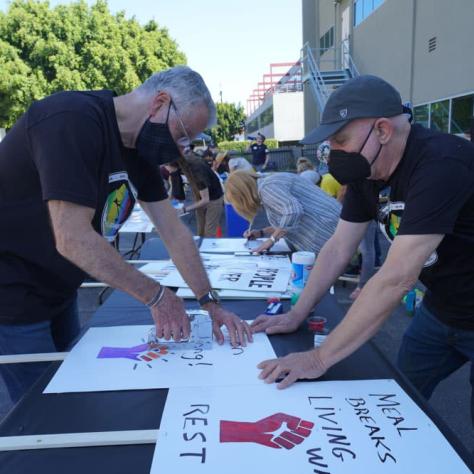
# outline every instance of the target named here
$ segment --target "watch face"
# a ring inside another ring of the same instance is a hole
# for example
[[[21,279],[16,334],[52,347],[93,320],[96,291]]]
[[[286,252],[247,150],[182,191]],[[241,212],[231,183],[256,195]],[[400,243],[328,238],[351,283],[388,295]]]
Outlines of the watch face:
[[[219,302],[219,297],[218,293],[214,290],[212,290],[211,289],[210,294],[209,294],[213,301],[218,302]]]

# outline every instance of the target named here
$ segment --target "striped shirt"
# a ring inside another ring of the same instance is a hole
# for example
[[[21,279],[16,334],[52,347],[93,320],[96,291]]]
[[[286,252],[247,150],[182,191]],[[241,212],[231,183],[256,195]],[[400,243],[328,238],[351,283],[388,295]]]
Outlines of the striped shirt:
[[[298,250],[311,251],[318,254],[322,247],[334,232],[340,215],[341,205],[337,200],[329,196],[318,187],[307,180],[297,175],[289,173],[277,173],[257,180],[259,195],[271,226],[281,228],[288,231],[284,238]]]

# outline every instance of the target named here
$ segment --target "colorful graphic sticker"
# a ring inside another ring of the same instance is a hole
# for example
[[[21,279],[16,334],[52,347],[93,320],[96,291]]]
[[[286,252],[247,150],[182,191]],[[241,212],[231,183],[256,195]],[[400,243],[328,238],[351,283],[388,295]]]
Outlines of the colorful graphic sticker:
[[[128,174],[124,172],[111,174],[109,177],[109,186],[114,188],[108,195],[103,211],[101,222],[102,234],[108,241],[114,241],[120,228],[128,218],[132,212],[136,199],[136,193],[132,185],[128,179]]]

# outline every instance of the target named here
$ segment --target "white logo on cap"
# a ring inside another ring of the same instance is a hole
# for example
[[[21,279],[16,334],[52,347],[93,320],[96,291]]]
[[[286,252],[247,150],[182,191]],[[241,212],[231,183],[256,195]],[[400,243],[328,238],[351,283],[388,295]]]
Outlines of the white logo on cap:
[[[346,108],[339,110],[339,116],[340,114],[341,118],[345,119],[347,116],[347,112],[348,114],[347,108]]]

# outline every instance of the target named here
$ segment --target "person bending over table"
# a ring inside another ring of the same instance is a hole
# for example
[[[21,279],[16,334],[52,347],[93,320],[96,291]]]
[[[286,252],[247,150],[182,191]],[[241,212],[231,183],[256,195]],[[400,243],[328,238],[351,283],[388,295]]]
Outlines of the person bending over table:
[[[79,332],[76,291],[87,274],[111,286],[125,291],[149,307],[159,337],[179,339],[188,337],[190,328],[182,300],[173,293],[125,262],[108,242],[112,241],[138,200],[157,229],[175,263],[203,307],[210,311],[217,340],[223,343],[222,324],[228,327],[232,344],[245,344],[251,337],[250,328],[234,314],[223,309],[213,293],[191,234],[181,222],[167,197],[158,166],[174,160],[191,144],[191,139],[215,122],[215,106],[201,75],[183,66],[154,74],[134,91],[117,97],[112,91],[61,92],[34,103],[0,142],[0,209],[2,217],[0,236],[0,353],[6,354],[64,351]],[[39,364],[11,364],[0,366],[12,399],[16,401],[45,368]]]
[[[252,222],[261,206],[265,209],[270,226],[263,229],[247,230],[244,234],[245,238],[254,239],[269,236],[254,252],[262,252],[268,250],[282,237],[296,250],[311,251],[318,254],[324,244],[335,231],[341,209],[341,205],[308,180],[292,173],[276,173],[265,177],[259,178],[255,173],[243,171],[237,171],[230,174],[225,185],[225,197],[239,215]]]
[[[331,95],[324,110],[320,127],[311,132],[305,141],[317,142],[329,137],[331,148],[329,163],[330,172],[340,183],[348,186],[340,221],[334,234],[321,251],[306,287],[294,308],[282,316],[257,318],[253,325],[253,332],[264,331],[270,334],[292,332],[298,327],[344,269],[362,239],[371,220],[378,217],[392,243],[387,259],[379,271],[368,281],[342,321],[329,335],[320,348],[261,363],[260,377],[270,383],[283,376],[279,388],[285,388],[298,379],[319,377],[335,364],[353,352],[374,335],[408,290],[420,279],[427,287],[426,297],[405,334],[399,351],[398,366],[425,397],[429,397],[438,383],[466,362],[474,359],[474,145],[459,137],[426,129],[418,124],[412,125],[397,91],[382,79],[372,76],[361,76],[348,82]],[[377,215],[377,205],[380,187],[390,186],[389,200],[383,212]],[[471,363],[471,385],[474,380]]]
[[[195,210],[202,213],[203,220],[199,222],[200,227],[197,231],[197,234],[202,237],[216,237],[217,229],[219,225],[224,206],[223,191],[220,179],[217,174],[202,158],[190,153],[186,155],[186,160],[195,179],[199,194],[200,199],[192,203],[181,208],[181,213],[186,213],[190,211]],[[176,163],[167,163],[167,169],[171,172],[176,172],[180,169]]]

